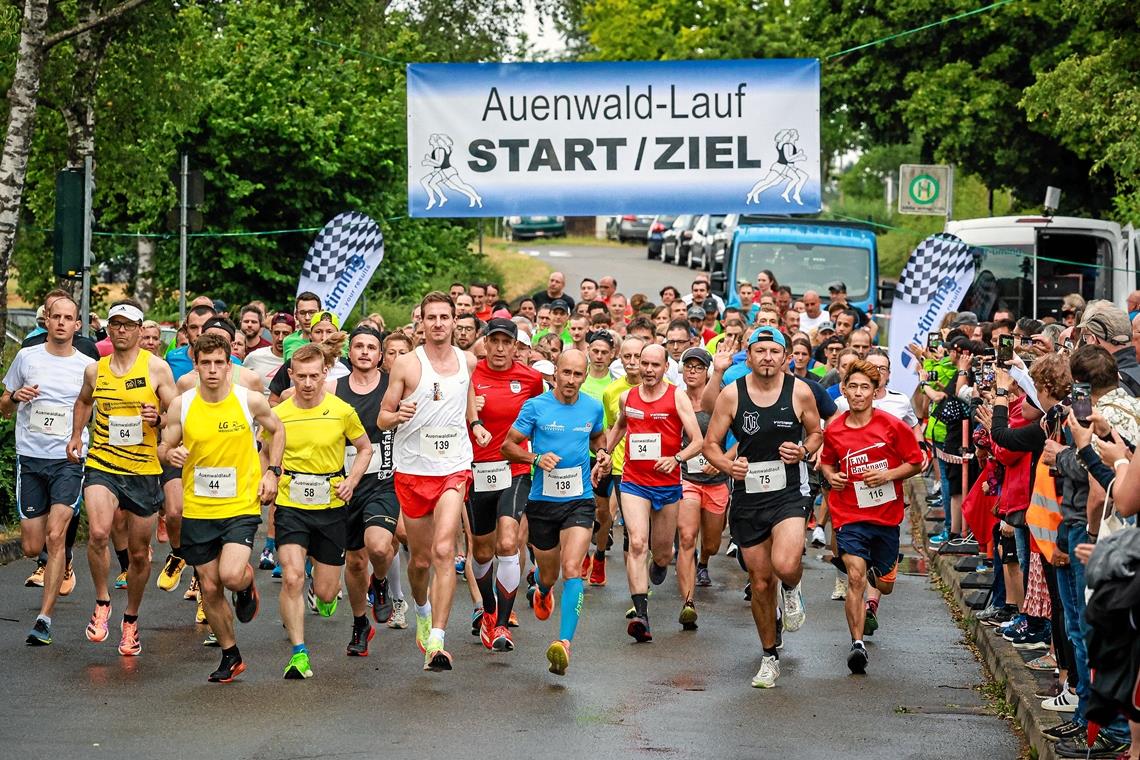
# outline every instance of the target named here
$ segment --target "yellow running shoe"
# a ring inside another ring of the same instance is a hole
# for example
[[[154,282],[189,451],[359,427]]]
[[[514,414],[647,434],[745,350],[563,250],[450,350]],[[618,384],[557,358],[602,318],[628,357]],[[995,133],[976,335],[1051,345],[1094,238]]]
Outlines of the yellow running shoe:
[[[559,675],[565,675],[568,667],[570,656],[570,642],[567,640],[555,640],[548,648],[546,654],[549,663],[549,671],[554,674]]]
[[[168,556],[165,564],[156,581],[157,588],[169,592],[176,590],[179,586],[182,573],[186,566],[185,560],[171,553]]]
[[[127,571],[123,571],[118,574],[114,582],[114,589],[127,589],[128,575]]]
[[[204,605],[200,592],[198,593],[197,605],[195,622],[198,624],[205,624],[207,621],[206,611]]]
[[[76,581],[72,562],[68,562],[66,567],[65,574],[60,583],[59,596],[67,596],[71,594],[75,587]]]
[[[416,614],[416,642],[421,653],[426,653],[428,640],[430,635],[431,625],[431,621],[430,617],[422,617]]]

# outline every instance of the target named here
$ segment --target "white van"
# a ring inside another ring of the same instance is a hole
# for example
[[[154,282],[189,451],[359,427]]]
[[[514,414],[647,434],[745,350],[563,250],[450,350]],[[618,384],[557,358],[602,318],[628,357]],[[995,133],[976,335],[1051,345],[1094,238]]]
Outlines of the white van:
[[[1060,305],[1066,295],[1077,292],[1087,300],[1108,299],[1124,308],[1128,294],[1139,287],[1137,273],[1140,267],[1140,237],[1130,225],[1122,229],[1117,223],[1093,219],[1054,216],[1005,216],[948,221],[944,230],[983,250],[976,272],[975,282],[961,308],[976,312],[982,320],[990,318],[1000,303],[1020,316],[1060,318]]]

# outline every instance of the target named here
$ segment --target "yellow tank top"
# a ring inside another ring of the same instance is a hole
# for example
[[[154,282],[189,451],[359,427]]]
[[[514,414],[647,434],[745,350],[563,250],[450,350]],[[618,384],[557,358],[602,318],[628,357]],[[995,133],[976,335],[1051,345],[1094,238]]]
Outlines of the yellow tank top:
[[[246,387],[232,385],[229,395],[217,403],[205,402],[196,388],[183,392],[181,417],[183,445],[190,451],[182,472],[183,494],[183,517],[195,519],[221,519],[245,515],[259,515],[261,510],[258,495],[260,479],[260,462],[256,447]]]
[[[161,473],[161,466],[157,456],[157,430],[141,419],[141,406],[145,403],[159,408],[159,402],[149,372],[149,363],[152,353],[140,349],[132,367],[123,376],[115,375],[110,366],[111,356],[101,358],[98,363],[94,392],[94,424],[91,431],[91,443],[86,462],[86,467],[122,475],[157,475]]]

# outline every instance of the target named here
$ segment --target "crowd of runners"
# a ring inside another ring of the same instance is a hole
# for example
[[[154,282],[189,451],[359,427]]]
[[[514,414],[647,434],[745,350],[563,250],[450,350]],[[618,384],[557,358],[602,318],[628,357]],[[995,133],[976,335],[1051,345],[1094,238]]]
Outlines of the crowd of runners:
[[[72,545],[84,509],[94,605],[85,636],[98,645],[117,631],[119,655],[142,654],[139,617],[157,543],[169,545],[156,584],[164,592],[186,591],[222,660],[208,680],[229,683],[246,668],[233,623],[253,621],[270,578],[279,579],[279,613],[290,643],[284,678],[312,678],[312,656],[305,642],[306,611],[330,618],[346,596],[352,619],[345,654],[366,657],[377,625],[413,629],[425,671],[451,670],[445,634],[461,577],[474,604],[470,630],[490,652],[511,653],[520,587],[539,622],[557,615],[546,656],[551,673],[566,674],[586,588],[607,585],[607,564],[620,549],[629,586],[628,635],[642,643],[671,618],[686,632],[705,624],[741,624],[700,618],[698,588],[711,585],[710,559],[727,548],[748,574],[746,594],[759,638],[752,687],[776,686],[784,637],[804,625],[808,609],[800,585],[806,546],[830,547],[851,640],[845,666],[859,675],[869,668],[865,638],[877,630],[882,599],[895,584],[904,513],[903,482],[934,463],[948,528],[934,543],[962,542],[961,453],[974,442],[955,440],[952,397],[977,414],[1005,478],[1014,478],[1019,446],[1062,470],[1061,439],[1035,423],[1029,408],[1052,413],[1068,391],[1069,349],[1076,378],[1081,342],[1121,347],[1116,323],[1097,301],[1066,317],[1073,328],[955,314],[929,344],[910,348],[925,360],[923,382],[913,399],[887,389],[891,366],[873,318],[848,304],[844,283],[796,296],[766,270],[724,302],[699,275],[686,294],[667,286],[656,298],[621,293],[612,277],[582,280],[575,298],[557,271],[541,292],[507,303],[492,283],[459,284],[424,296],[405,325],[388,325],[375,313],[346,326],[311,293],[300,293],[290,311],[271,312],[255,301],[232,316],[224,302],[195,298],[172,346],[161,346],[161,329],[130,299],[112,304],[97,341],[79,335],[80,309],[68,293],[54,290],[43,303],[43,325],[29,336],[4,377],[0,413],[17,415],[18,504],[25,554],[40,558],[27,585],[42,587],[42,607],[26,643],[44,646],[79,624],[52,619],[57,598],[75,592]],[[1007,586],[987,616],[1035,643],[1041,615],[1017,606],[1030,579],[1028,527],[1010,517],[1017,506],[1004,502],[990,526]],[[1097,372],[1115,374],[1091,360],[1096,426],[1117,425]],[[986,367],[989,345],[1008,333],[1019,337],[1018,352]],[[1128,464],[1127,446],[1120,445],[1100,458],[1116,467]],[[674,566],[678,597],[650,593],[664,582]],[[1082,668],[1074,661],[1066,671],[1079,694]],[[1005,431],[1025,425],[1045,433],[1012,437]],[[1062,552],[1078,555],[1076,531]],[[1102,448],[1113,438],[1094,425]]]

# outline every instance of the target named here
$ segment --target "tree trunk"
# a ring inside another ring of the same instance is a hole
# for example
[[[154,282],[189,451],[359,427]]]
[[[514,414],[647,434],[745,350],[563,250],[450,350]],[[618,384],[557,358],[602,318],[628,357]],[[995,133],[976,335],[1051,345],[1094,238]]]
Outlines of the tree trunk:
[[[48,22],[50,0],[25,0],[15,72],[8,94],[9,116],[0,165],[0,336],[6,334],[8,308],[7,290],[11,256],[13,249],[32,140],[36,108],[41,82],[45,35]]]
[[[139,236],[137,240],[137,270],[134,296],[142,306],[145,313],[153,306],[154,292],[154,266],[156,246],[156,242],[154,238]]]

